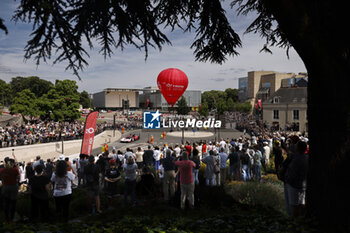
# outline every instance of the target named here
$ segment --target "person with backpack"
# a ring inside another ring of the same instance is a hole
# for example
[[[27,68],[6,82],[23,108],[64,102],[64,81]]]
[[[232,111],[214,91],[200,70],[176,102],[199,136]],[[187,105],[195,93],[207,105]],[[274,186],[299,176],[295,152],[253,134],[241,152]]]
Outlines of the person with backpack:
[[[100,213],[101,213],[100,206],[100,184],[99,180],[100,172],[99,166],[95,163],[95,157],[91,154],[88,159],[88,165],[85,166],[84,172],[86,179],[86,190],[87,192],[89,205],[93,214],[95,214],[95,212]],[[95,206],[93,203],[93,199],[95,199]]]

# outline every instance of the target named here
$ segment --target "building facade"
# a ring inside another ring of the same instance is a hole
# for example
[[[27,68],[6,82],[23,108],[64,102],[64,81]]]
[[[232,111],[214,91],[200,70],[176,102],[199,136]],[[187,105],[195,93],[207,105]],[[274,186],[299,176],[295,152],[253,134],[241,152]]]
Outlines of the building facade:
[[[238,90],[239,90],[238,94],[238,98],[240,102],[245,102],[248,98],[248,77],[243,77],[238,79]]]
[[[93,107],[97,109],[127,109],[132,108],[130,109],[135,109],[139,108],[139,89],[116,88],[107,88],[102,91],[97,93],[92,94]]]
[[[263,120],[268,126],[273,127],[277,130],[278,129],[283,130],[287,129],[295,131],[304,132],[308,132],[307,111],[307,87],[282,87],[271,95],[267,100],[263,102],[262,113]]]
[[[140,108],[147,108],[147,101],[148,103],[148,107],[152,109],[165,109],[169,107],[171,107],[170,106],[165,99],[157,87],[147,87],[143,89],[142,88],[142,92],[139,97],[140,101]],[[199,107],[199,106],[201,102],[201,91],[197,90],[186,90],[183,95],[183,96],[186,100],[188,106],[191,107]]]

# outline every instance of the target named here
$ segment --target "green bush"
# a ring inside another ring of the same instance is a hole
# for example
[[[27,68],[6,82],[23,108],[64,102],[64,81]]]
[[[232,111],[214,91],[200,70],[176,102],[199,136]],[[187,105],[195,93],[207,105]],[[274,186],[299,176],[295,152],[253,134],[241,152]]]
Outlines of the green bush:
[[[265,183],[249,182],[242,183],[235,183],[226,187],[226,191],[237,201],[240,203],[255,206],[261,206],[274,209],[282,213],[285,213],[285,207],[283,187],[282,184],[269,182]]]

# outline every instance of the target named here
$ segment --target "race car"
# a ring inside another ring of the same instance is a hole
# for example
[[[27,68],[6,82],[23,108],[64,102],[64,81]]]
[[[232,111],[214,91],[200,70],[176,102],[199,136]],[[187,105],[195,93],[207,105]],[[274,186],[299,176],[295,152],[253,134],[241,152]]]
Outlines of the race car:
[[[121,143],[129,143],[134,141],[139,140],[140,136],[138,135],[132,134],[134,135],[129,135],[125,137],[120,140]]]

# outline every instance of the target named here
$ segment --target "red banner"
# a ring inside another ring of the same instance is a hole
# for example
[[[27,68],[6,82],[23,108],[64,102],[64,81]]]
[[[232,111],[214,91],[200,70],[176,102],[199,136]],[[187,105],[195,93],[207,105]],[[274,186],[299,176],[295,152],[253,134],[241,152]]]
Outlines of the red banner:
[[[84,136],[82,141],[81,154],[91,155],[92,151],[94,138],[96,126],[97,117],[98,115],[98,111],[94,111],[96,112],[92,112],[87,116],[84,128]]]
[[[261,110],[262,105],[261,104],[261,99],[258,99],[258,105]]]

